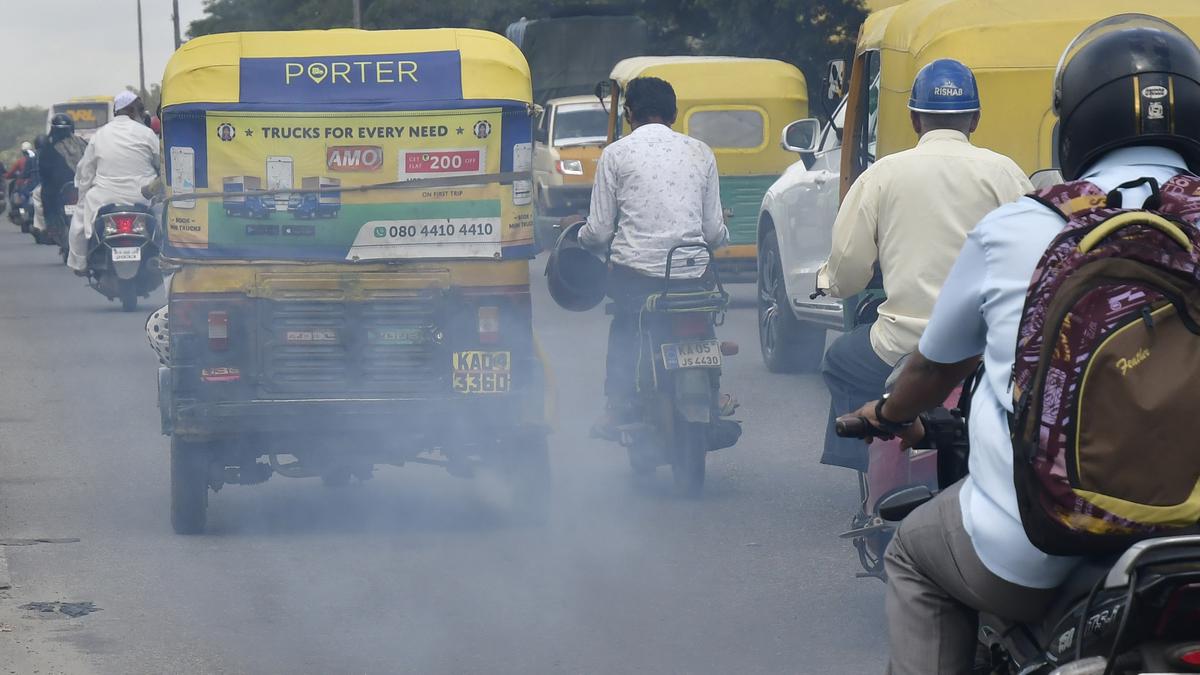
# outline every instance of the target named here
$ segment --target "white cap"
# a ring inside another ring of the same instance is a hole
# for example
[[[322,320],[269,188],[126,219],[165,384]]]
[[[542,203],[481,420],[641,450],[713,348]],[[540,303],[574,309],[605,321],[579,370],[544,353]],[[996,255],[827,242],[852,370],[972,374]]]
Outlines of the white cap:
[[[123,90],[114,96],[113,109],[114,111],[118,112],[129,106],[138,99],[138,95],[131,91],[127,90]]]
[[[33,148],[32,144],[28,141],[21,142],[21,149],[24,151],[31,151]]]

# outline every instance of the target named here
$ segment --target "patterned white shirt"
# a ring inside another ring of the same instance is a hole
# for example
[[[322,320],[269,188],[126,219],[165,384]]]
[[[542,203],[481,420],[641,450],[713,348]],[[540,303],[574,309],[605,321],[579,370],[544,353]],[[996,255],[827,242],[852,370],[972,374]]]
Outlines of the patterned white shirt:
[[[599,160],[587,223],[580,232],[580,241],[585,247],[602,252],[611,245],[611,262],[650,276],[665,276],[668,252],[676,245],[707,243],[714,249],[727,244],[728,234],[723,218],[715,156],[706,144],[659,123],[642,126],[605,148]],[[702,275],[707,261],[704,253],[695,249],[682,249],[674,254],[672,277],[694,278]]]

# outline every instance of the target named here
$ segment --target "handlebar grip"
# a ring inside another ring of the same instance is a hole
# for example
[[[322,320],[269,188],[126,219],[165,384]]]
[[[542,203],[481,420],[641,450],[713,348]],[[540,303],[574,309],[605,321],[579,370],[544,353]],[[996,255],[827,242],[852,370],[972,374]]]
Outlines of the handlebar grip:
[[[835,430],[838,437],[849,438],[864,439],[872,436],[872,428],[865,418],[861,417],[846,417],[837,419],[835,423]]]

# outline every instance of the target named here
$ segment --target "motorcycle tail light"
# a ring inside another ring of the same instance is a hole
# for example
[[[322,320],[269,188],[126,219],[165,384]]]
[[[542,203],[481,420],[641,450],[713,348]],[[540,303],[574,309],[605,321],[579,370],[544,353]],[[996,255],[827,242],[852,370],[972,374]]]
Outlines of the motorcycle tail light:
[[[208,314],[208,339],[210,350],[215,351],[226,351],[228,348],[228,322],[229,324],[228,312],[224,311],[210,311]]]
[[[133,234],[135,226],[138,220],[136,215],[130,214],[117,214],[108,217],[114,228],[113,234]]]
[[[494,306],[480,306],[478,309],[478,336],[480,344],[495,344],[499,341],[500,329],[500,315],[499,308]]]
[[[696,312],[675,315],[672,319],[672,326],[674,334],[678,337],[707,337],[711,326],[711,320],[709,314],[705,313]]]
[[[1190,667],[1189,669],[1200,668],[1200,644],[1189,644],[1172,650],[1172,658],[1181,665],[1185,665]]]

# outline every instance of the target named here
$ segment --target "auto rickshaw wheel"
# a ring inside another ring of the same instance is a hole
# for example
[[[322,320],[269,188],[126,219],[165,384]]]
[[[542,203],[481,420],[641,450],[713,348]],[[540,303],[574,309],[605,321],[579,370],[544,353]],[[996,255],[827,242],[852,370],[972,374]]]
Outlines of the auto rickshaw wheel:
[[[208,501],[208,477],[212,454],[210,443],[183,439],[172,435],[170,461],[171,482],[170,509],[171,523],[175,532],[182,535],[201,534],[205,530]]]
[[[507,450],[506,466],[508,479],[512,492],[512,510],[517,519],[523,522],[544,523],[548,516],[551,487],[551,473],[547,435],[540,431],[519,435]]]

